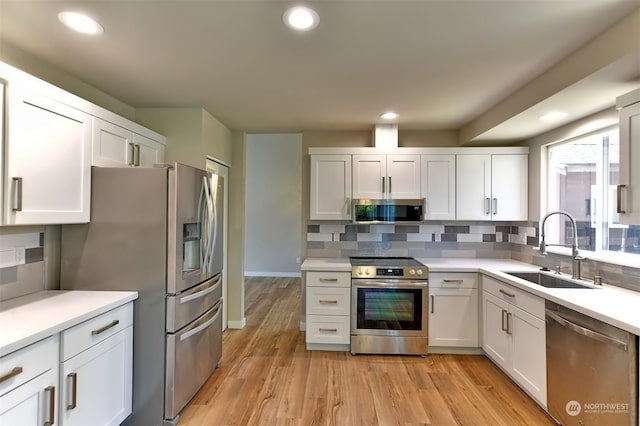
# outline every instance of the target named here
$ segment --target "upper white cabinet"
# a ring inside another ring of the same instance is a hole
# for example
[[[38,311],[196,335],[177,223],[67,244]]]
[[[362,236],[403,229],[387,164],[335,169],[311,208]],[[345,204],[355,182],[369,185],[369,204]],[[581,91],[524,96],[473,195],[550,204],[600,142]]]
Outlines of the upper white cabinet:
[[[457,154],[456,159],[456,219],[461,220],[495,220],[508,221],[519,220],[523,221],[528,219],[528,154]]]
[[[43,83],[35,79],[9,82],[6,87],[7,104],[6,139],[4,143],[5,160],[4,185],[4,223],[12,225],[55,223],[80,223],[89,221],[90,197],[91,138],[91,115],[66,105],[67,93],[61,90],[53,93],[55,97],[51,97],[51,91],[42,89]]]
[[[431,154],[421,156],[421,198],[426,198],[426,212],[425,216],[427,220],[446,220],[455,219],[456,209],[455,198],[456,190],[455,155],[451,154]]]
[[[637,166],[640,162],[640,89],[623,96],[617,99],[617,105],[620,109],[619,113],[620,149],[620,178],[617,190],[617,209],[620,223],[631,225],[640,225],[640,170]]]
[[[351,186],[352,170],[351,155],[311,155],[310,175],[310,220],[351,220]]]
[[[353,198],[360,198],[379,199],[383,198],[412,199],[420,198],[420,155],[410,154],[379,154],[353,155]]]
[[[157,163],[161,163],[164,159],[164,144],[115,124],[93,116],[92,165],[103,167],[120,167],[124,166],[139,167],[150,167]]]

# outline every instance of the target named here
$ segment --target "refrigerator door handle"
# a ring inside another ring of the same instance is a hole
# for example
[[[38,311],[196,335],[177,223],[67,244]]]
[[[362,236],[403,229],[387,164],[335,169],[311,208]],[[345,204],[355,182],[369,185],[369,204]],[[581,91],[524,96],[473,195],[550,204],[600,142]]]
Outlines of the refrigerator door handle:
[[[210,256],[213,260],[214,257],[216,240],[217,240],[218,216],[216,198],[218,197],[217,190],[217,175],[215,179],[214,179],[212,174],[211,194],[210,192],[211,207],[212,205],[211,211],[213,222],[212,226],[210,230],[209,248]]]
[[[211,242],[212,234],[213,209],[212,205],[212,201],[211,188],[208,181],[207,176],[203,176],[203,185],[205,189],[206,214],[207,226],[206,235],[202,236],[206,236],[205,247],[205,263],[203,272],[207,274],[211,272],[212,248]]]
[[[207,257],[206,248],[206,241],[204,241],[203,229],[203,225],[205,218],[203,212],[204,212],[203,201],[206,194],[206,177],[204,177],[203,182],[200,193],[198,204],[198,212],[197,223],[200,224],[200,252],[199,256],[200,262],[200,268],[202,275],[206,274],[206,255]]]

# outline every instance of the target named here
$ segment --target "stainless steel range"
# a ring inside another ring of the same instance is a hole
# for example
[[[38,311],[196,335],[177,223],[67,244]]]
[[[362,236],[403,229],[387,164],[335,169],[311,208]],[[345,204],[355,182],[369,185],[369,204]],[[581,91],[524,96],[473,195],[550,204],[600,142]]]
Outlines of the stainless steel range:
[[[412,258],[398,257],[351,257],[352,274],[351,345],[351,353],[418,355],[426,355],[428,351],[428,270],[426,266]]]

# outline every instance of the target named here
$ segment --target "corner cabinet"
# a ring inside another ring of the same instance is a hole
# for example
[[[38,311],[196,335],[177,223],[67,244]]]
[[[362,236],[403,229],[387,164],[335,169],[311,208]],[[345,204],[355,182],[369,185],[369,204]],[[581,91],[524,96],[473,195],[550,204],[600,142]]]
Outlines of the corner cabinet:
[[[92,161],[92,165],[102,167],[121,167],[125,166],[136,167],[151,167],[155,164],[164,162],[164,144],[135,132],[126,128],[126,123],[122,126],[104,120],[93,116]]]
[[[546,372],[546,351],[545,306],[544,299],[518,289],[508,284],[490,277],[482,275],[483,294],[482,298],[483,318],[483,348],[486,354],[490,358],[543,407],[547,407]]]
[[[82,223],[90,220],[91,115],[64,104],[67,93],[62,91],[58,92],[55,99],[42,93],[39,82],[20,81],[6,85],[7,106],[6,138],[4,147],[5,159],[4,184],[4,224],[9,225]]]
[[[308,350],[321,350],[350,351],[350,346],[351,276],[350,272],[325,272],[307,271],[305,275],[306,289],[306,345]]]
[[[420,198],[420,155],[412,154],[364,154],[360,155],[353,155],[353,198],[376,199],[388,198],[403,199],[415,199]]]
[[[527,221],[528,216],[528,154],[457,154],[456,159],[456,220],[463,220]]]
[[[620,223],[630,225],[640,225],[640,170],[637,166],[640,162],[640,89],[618,98],[617,104],[619,108],[620,156],[620,178],[617,190],[617,209]]]
[[[352,190],[351,186],[352,170],[351,155],[311,155],[310,174],[310,220],[351,220],[351,200]]]

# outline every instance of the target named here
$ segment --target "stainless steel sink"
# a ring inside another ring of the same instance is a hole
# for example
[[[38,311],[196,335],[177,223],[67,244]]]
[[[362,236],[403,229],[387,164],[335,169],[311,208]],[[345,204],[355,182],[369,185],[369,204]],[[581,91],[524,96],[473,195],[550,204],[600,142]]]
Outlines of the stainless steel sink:
[[[584,289],[595,289],[600,288],[593,285],[580,283],[559,276],[540,273],[538,272],[506,272],[507,274],[530,282],[548,288],[561,288]]]

